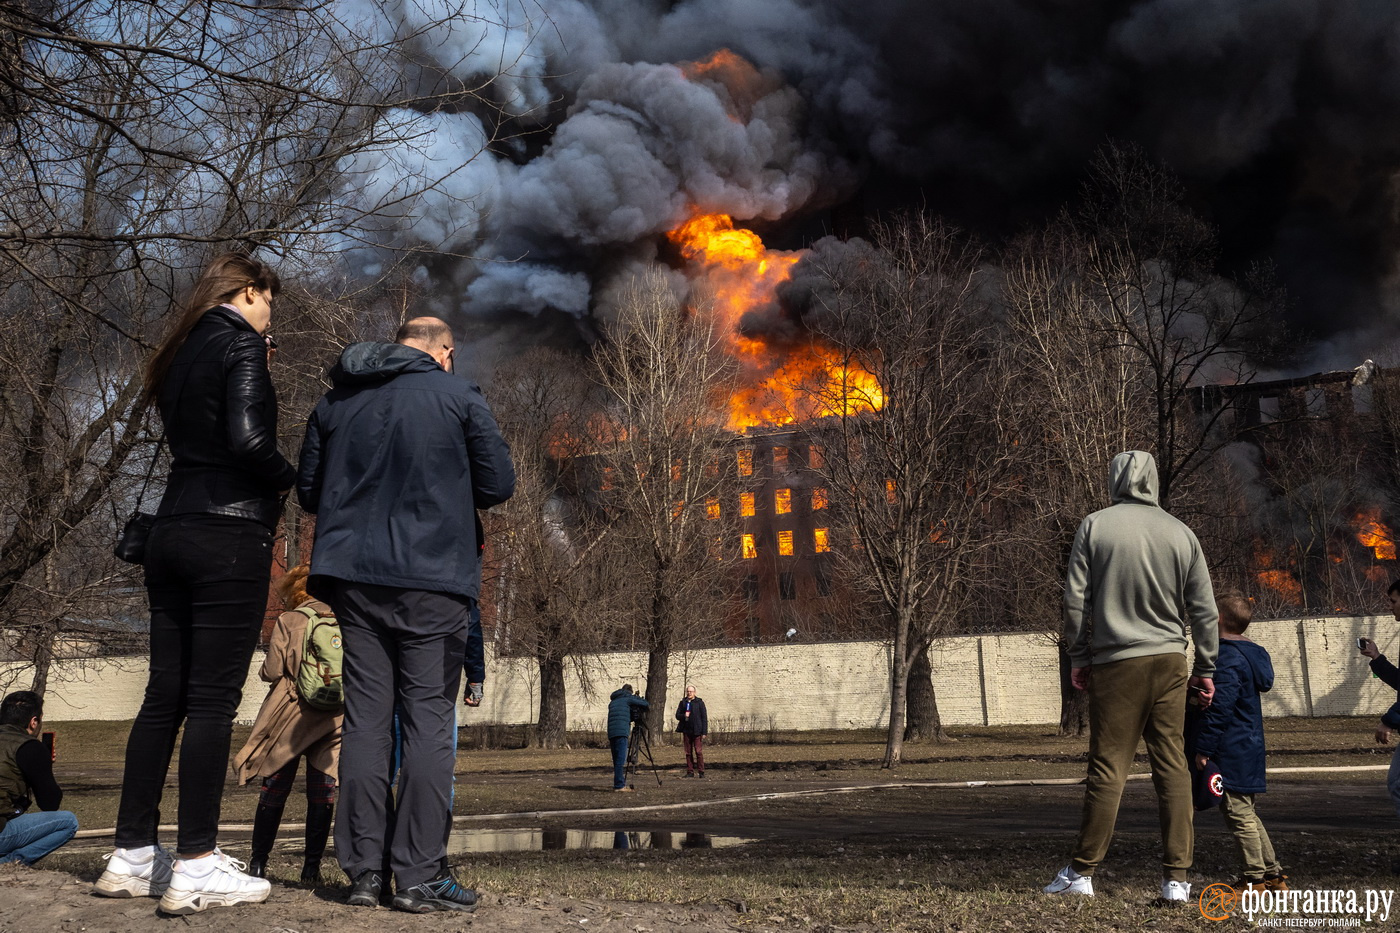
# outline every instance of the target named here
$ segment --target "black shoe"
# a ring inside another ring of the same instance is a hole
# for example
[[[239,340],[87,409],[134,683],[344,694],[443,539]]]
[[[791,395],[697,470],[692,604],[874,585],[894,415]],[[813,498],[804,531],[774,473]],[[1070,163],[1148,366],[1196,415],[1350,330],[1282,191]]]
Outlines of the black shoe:
[[[252,877],[257,878],[266,878],[266,859],[252,858],[248,864],[247,874]]]
[[[473,912],[477,905],[477,894],[474,890],[462,887],[449,871],[441,871],[433,879],[400,891],[393,898],[392,905],[394,909],[417,913],[451,910]]]
[[[701,779],[705,778],[705,773],[704,771],[700,771],[699,773],[698,771],[698,778]]]
[[[383,889],[383,874],[378,870],[370,869],[362,872],[354,882],[350,892],[346,899],[346,904],[350,906],[365,907],[379,907],[381,893]]]

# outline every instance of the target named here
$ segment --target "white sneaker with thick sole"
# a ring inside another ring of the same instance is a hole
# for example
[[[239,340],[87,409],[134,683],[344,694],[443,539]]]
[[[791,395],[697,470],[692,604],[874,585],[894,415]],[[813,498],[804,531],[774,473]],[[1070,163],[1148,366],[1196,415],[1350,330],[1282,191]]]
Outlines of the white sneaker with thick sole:
[[[1184,903],[1189,900],[1191,888],[1190,883],[1167,880],[1162,882],[1161,897],[1165,902]]]
[[[1094,896],[1092,877],[1080,875],[1067,865],[1060,870],[1053,881],[1043,889],[1045,894],[1076,894],[1089,897]]]
[[[166,914],[186,915],[217,907],[230,906],[242,903],[260,903],[268,898],[271,888],[270,881],[246,875],[246,864],[230,857],[216,849],[212,855],[199,859],[175,860],[170,883],[160,901],[159,909]]]
[[[161,896],[169,885],[172,872],[172,855],[157,844],[137,849],[118,849],[103,858],[107,861],[107,867],[94,885],[94,893],[109,897],[126,897]]]

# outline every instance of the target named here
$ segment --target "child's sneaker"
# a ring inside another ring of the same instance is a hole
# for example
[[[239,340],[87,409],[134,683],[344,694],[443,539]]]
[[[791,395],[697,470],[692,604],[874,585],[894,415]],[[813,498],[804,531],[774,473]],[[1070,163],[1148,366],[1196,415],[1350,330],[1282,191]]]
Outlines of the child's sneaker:
[[[1077,894],[1089,897],[1094,896],[1092,877],[1078,874],[1069,865],[1059,871],[1053,881],[1043,889],[1045,894]]]
[[[172,856],[157,844],[133,849],[118,848],[103,858],[107,861],[106,869],[94,885],[94,893],[110,897],[126,897],[161,896],[169,885],[172,871]]]
[[[230,906],[242,903],[260,903],[268,898],[272,885],[265,879],[255,878],[245,874],[246,864],[230,857],[216,849],[211,855],[196,859],[183,859],[175,861],[170,882],[159,904],[160,911],[175,915],[187,915],[215,907]]]

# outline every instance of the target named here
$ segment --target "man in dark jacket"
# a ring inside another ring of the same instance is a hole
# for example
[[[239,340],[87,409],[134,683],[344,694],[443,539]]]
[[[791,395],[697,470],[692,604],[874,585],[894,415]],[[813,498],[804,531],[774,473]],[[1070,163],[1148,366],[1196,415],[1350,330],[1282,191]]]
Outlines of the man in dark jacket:
[[[1373,640],[1362,638],[1360,642],[1360,652],[1369,659],[1371,672],[1385,684],[1400,693],[1400,670],[1383,656]],[[1382,716],[1374,737],[1378,744],[1385,745],[1389,744],[1393,731],[1400,729],[1400,697]],[[1400,814],[1400,747],[1398,747],[1390,763],[1387,782],[1388,792],[1397,813]],[[1400,622],[1400,580],[1394,580],[1388,589],[1387,596],[1395,619]],[[1392,871],[1400,875],[1400,858],[1392,862]]]
[[[687,685],[685,692],[685,697],[681,700],[676,712],[677,726],[676,731],[683,734],[685,748],[687,769],[685,777],[689,778],[694,777],[704,778],[703,738],[707,733],[707,713],[704,701],[696,695],[696,688],[692,685]]]
[[[19,691],[6,696],[0,704],[0,863],[16,861],[31,864],[68,842],[78,830],[78,822],[73,813],[58,809],[63,793],[53,776],[51,751],[38,740],[42,710],[41,697],[30,691]],[[41,812],[26,813],[31,804],[36,804]]]
[[[614,791],[627,792],[632,790],[626,785],[625,770],[631,724],[636,714],[649,708],[649,702],[643,697],[635,695],[631,684],[624,684],[621,688],[611,694],[607,718],[608,736],[614,765]]]
[[[375,907],[387,881],[381,870],[386,841],[396,885],[393,907],[411,912],[472,909],[476,897],[442,868],[455,760],[455,706],[472,611],[480,586],[479,544],[474,512],[505,501],[513,493],[515,478],[509,450],[477,385],[451,375],[456,346],[449,326],[435,318],[415,318],[401,327],[394,344],[360,343],[347,347],[330,375],[334,386],[311,413],[302,450],[297,488],[303,509],[318,516],[308,590],[334,607],[343,632],[346,704],[340,772],[341,806],[335,829],[336,854],[353,884],[348,904]],[[387,814],[393,718],[398,705],[404,750],[393,821]]]
[[[1274,673],[1268,651],[1244,636],[1252,618],[1252,607],[1245,597],[1232,594],[1218,599],[1220,643],[1214,680],[1215,692],[1212,702],[1204,711],[1192,714],[1188,732],[1188,749],[1198,770],[1204,770],[1210,761],[1219,769],[1224,791],[1219,807],[1240,849],[1243,868],[1242,883],[1246,886],[1287,890],[1284,876],[1266,830],[1255,809],[1255,795],[1266,792],[1265,746],[1260,695],[1273,687]]]

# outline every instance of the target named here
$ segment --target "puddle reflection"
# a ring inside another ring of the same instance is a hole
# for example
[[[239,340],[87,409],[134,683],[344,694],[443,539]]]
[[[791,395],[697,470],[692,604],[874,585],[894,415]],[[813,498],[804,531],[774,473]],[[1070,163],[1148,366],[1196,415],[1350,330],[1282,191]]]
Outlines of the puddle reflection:
[[[593,830],[517,829],[499,830],[477,829],[456,829],[451,834],[448,845],[448,853],[531,851],[577,849],[655,849],[722,848],[745,844],[755,840],[749,838],[729,836],[714,836],[702,833],[601,831]]]

